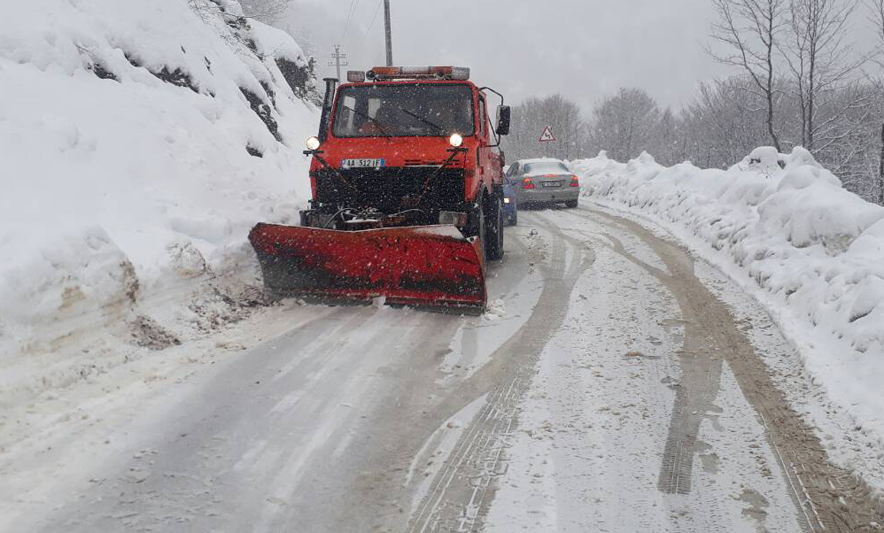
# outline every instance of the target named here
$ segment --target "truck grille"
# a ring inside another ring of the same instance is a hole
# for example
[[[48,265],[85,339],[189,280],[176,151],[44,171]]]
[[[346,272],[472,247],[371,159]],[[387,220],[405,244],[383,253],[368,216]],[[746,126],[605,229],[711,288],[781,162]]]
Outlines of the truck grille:
[[[432,176],[437,172],[437,168],[425,167],[387,167],[379,169],[343,169],[338,172],[355,187],[356,191],[347,186],[336,173],[325,169],[316,172],[316,201],[326,204],[338,204],[350,207],[373,207],[389,213],[404,209],[403,197],[418,197],[428,176]],[[419,207],[441,209],[456,209],[465,203],[464,169],[444,169],[431,181],[429,189]]]

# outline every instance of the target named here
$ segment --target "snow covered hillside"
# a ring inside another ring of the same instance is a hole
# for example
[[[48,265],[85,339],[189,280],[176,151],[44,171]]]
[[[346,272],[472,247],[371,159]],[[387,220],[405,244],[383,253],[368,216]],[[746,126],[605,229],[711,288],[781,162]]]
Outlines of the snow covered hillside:
[[[297,44],[285,33],[241,16],[241,7],[233,0],[155,0],[148,2],[31,0],[6,6],[0,24],[0,155],[3,190],[0,201],[0,387],[8,393],[19,376],[38,381],[48,361],[27,363],[33,368],[21,368],[19,354],[56,354],[62,341],[107,323],[134,320],[131,308],[174,285],[189,286],[234,270],[230,265],[251,260],[246,239],[249,227],[258,220],[291,221],[308,194],[307,160],[301,152],[303,139],[315,132],[317,94],[311,67]]]
[[[786,156],[771,148],[760,148],[727,171],[700,169],[687,162],[667,169],[646,154],[625,164],[608,159],[604,152],[595,158],[573,162],[574,169],[583,178],[584,193],[603,206],[632,213],[656,222],[744,286],[762,302],[798,349],[811,376],[827,397],[853,417],[857,430],[884,444],[884,390],[880,387],[884,369],[884,207],[869,203],[843,189],[839,179],[816,162],[808,151],[798,147]]]

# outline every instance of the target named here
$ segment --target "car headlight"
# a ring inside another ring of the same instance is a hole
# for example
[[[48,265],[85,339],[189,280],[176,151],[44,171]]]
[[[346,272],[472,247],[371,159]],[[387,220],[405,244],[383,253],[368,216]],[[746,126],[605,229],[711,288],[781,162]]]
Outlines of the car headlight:
[[[449,143],[450,143],[452,147],[457,148],[461,146],[463,142],[463,137],[459,134],[455,133],[454,132],[449,139]]]
[[[507,204],[511,203],[511,199],[507,197],[508,198],[504,198],[504,203]]]
[[[306,139],[306,145],[307,149],[313,151],[318,150],[321,145],[320,141],[317,137],[313,136]]]

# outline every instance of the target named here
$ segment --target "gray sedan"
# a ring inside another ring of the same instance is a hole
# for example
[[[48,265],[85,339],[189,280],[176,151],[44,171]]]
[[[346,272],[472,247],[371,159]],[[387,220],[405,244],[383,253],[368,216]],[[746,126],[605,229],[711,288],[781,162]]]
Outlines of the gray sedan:
[[[508,169],[507,178],[513,186],[520,207],[533,204],[548,204],[563,203],[570,208],[577,207],[580,190],[579,180],[561,160],[544,158],[517,161]]]

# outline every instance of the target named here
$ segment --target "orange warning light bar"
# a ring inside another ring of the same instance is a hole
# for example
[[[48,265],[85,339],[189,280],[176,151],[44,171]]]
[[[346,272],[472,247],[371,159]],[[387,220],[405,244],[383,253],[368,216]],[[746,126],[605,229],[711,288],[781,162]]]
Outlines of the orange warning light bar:
[[[470,69],[465,67],[443,66],[430,66],[426,67],[414,66],[408,66],[406,67],[375,67],[371,70],[367,72],[367,78],[371,80],[424,79],[468,80],[470,76]]]

